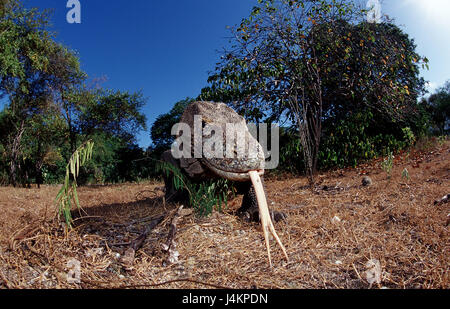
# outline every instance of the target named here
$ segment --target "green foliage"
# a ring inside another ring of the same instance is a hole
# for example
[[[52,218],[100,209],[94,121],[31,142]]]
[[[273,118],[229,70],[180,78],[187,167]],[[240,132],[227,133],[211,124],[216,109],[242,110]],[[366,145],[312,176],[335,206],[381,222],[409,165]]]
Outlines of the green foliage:
[[[409,170],[408,172],[407,168],[403,168],[405,169],[402,171],[402,179],[404,179],[408,181],[410,180]]]
[[[447,140],[448,136],[440,135],[442,136],[438,136],[437,139],[438,144],[441,148],[444,145]]]
[[[222,209],[222,205],[227,205],[228,197],[228,193],[233,190],[231,183],[227,180],[223,179],[212,180],[195,183],[191,181],[177,168],[171,164],[164,162],[158,162],[157,167],[157,171],[165,174],[168,178],[171,174],[173,177],[173,182],[175,190],[186,190],[188,194],[190,206],[194,208],[195,212],[200,216],[207,216],[212,213],[214,209],[221,211]]]
[[[208,79],[210,86],[202,90],[201,98],[229,103],[249,120],[288,121],[297,128],[293,136],[301,137],[301,143],[287,143],[280,156],[288,161],[295,149],[304,152],[303,166],[310,170],[315,166],[326,167],[354,165],[361,160],[376,156],[388,147],[395,150],[402,146],[402,128],[410,127],[414,134],[420,135],[426,126],[426,118],[417,103],[417,99],[424,91],[424,81],[419,75],[420,65],[428,66],[428,59],[417,54],[414,41],[397,26],[389,22],[368,24],[365,20],[365,12],[358,9],[353,1],[311,1],[293,0],[269,1],[259,1],[248,18],[232,29],[232,45],[223,55],[214,72]],[[365,113],[371,116],[370,125],[364,122]],[[297,163],[288,167],[301,165]],[[375,118],[379,124],[373,123]]]
[[[346,117],[337,121],[326,121],[324,125],[322,142],[319,154],[319,166],[323,169],[338,167],[356,166],[358,164],[376,157],[385,155],[390,149],[396,151],[411,146],[415,141],[415,135],[409,127],[401,128],[400,122],[395,125],[387,124],[375,119],[373,114],[369,111],[362,111],[360,112],[352,113]]]
[[[412,146],[416,141],[416,137],[414,133],[413,132],[410,127],[406,127],[402,129],[403,135],[404,133],[405,146]]]
[[[139,130],[146,130],[146,117],[141,113],[141,109],[145,106],[146,101],[141,92],[133,93],[100,89],[89,90],[82,88],[71,91],[68,98],[72,101],[76,102],[80,109],[79,118],[75,123],[79,131],[88,136],[96,132],[101,132],[125,140],[132,140]]]
[[[343,118],[336,121],[329,119],[323,123],[322,142],[320,146],[318,166],[320,170],[324,170],[338,167],[342,168],[356,165],[374,158],[387,155],[391,150],[396,151],[407,148],[415,144],[416,139],[415,135],[409,127],[401,128],[401,122],[394,126],[389,126],[384,123],[376,121],[373,114],[367,111],[352,113]],[[280,137],[280,163],[279,170],[290,172],[296,174],[301,172],[305,166],[301,154],[301,146],[295,131],[291,130],[282,129]]]
[[[438,135],[449,134],[450,130],[448,126],[450,122],[450,80],[428,97],[422,100],[421,105],[425,110],[428,114],[430,118],[430,125],[434,132],[431,132]],[[446,127],[446,122],[447,124],[447,130]]]
[[[157,178],[154,163],[145,151],[140,148],[137,144],[101,132],[97,132],[90,137],[96,146],[96,150],[91,160],[86,165],[81,168],[78,180],[78,185],[95,184],[103,184],[114,183],[133,182],[139,180],[153,178]]]
[[[397,26],[390,23],[371,24],[364,22],[353,24],[341,22],[334,28],[327,24],[321,25],[318,34],[320,41],[317,51],[326,56],[319,59],[325,59],[320,65],[323,69],[324,110],[334,117],[341,117],[351,111],[369,108],[376,118],[387,122],[398,121],[406,122],[411,118],[417,115],[417,100],[424,91],[424,79],[419,77],[420,64],[427,63],[427,59],[416,54],[414,41]],[[334,49],[330,48],[329,41],[336,42]]]
[[[378,153],[374,145],[375,139],[369,137],[367,131],[373,116],[370,112],[359,112],[361,113],[350,114],[347,118],[339,120],[332,125],[327,123],[325,124],[324,135],[319,156],[319,161],[322,168],[340,167],[349,166],[355,166],[358,162],[372,158]]]
[[[0,166],[2,175],[9,174],[7,182],[16,186],[16,182],[57,183],[63,181],[65,163],[80,144],[89,139],[96,139],[96,143],[102,151],[95,155],[95,160],[82,168],[80,178],[82,183],[94,174],[94,181],[103,182],[118,182],[146,176],[147,171],[144,164],[132,164],[133,160],[141,159],[146,156],[143,150],[133,148],[136,133],[146,128],[146,118],[141,111],[146,101],[140,92],[115,91],[103,89],[97,84],[91,90],[85,86],[87,75],[81,70],[78,54],[55,41],[49,29],[49,12],[33,9],[26,9],[19,0],[1,1],[0,14],[0,98],[9,100],[0,116],[0,135],[4,151]],[[124,169],[127,163],[131,169]],[[120,164],[120,174],[116,171]],[[96,138],[102,134],[101,140]]]
[[[39,184],[41,180],[41,174],[45,158],[48,153],[54,151],[65,140],[60,138],[62,134],[52,134],[56,132],[61,132],[69,128],[62,125],[62,120],[65,115],[58,114],[62,109],[55,105],[57,98],[63,97],[62,90],[77,82],[85,76],[80,70],[78,59],[74,53],[61,45],[55,42],[48,28],[49,24],[48,12],[24,8],[20,1],[7,1],[1,9],[0,24],[0,97],[7,96],[10,103],[4,107],[8,117],[1,117],[0,122],[11,123],[3,135],[10,168],[9,173],[10,183],[16,185],[18,178],[25,177],[25,182],[29,182],[29,177],[34,176]]]
[[[0,94],[4,91],[8,92],[18,90],[23,93],[29,93],[30,89],[30,70],[37,71],[45,71],[48,67],[49,61],[50,35],[47,29],[48,25],[48,11],[41,12],[36,9],[25,9],[19,1],[8,1],[2,5],[0,18]]]
[[[166,150],[170,148],[175,136],[171,135],[171,130],[174,125],[179,122],[184,111],[186,107],[195,100],[191,98],[187,98],[176,103],[172,109],[167,113],[158,116],[151,128],[151,136],[154,146],[154,150],[160,154]]]
[[[394,162],[394,157],[393,152],[389,152],[389,153],[386,159],[381,162],[380,165],[383,171],[387,174],[389,179],[391,178],[391,174]]]
[[[337,19],[351,20],[355,9],[350,1],[331,2],[327,1],[316,1],[305,6],[306,1],[283,1],[261,1],[253,10],[249,17],[242,20],[241,24],[231,29],[236,39],[232,41],[233,45],[224,54],[214,73],[208,78],[211,86],[202,90],[202,97],[209,99],[227,102],[233,102],[239,112],[249,119],[259,120],[263,117],[270,119],[278,119],[285,112],[293,113],[289,105],[289,100],[294,96],[302,97],[301,91],[305,93],[305,99],[302,103],[306,104],[310,101],[316,102],[318,93],[312,88],[321,86],[316,77],[320,69],[317,66],[318,60],[314,49],[313,40],[316,25],[333,21]]]
[[[58,193],[56,197],[56,202],[58,206],[59,212],[59,216],[63,215],[65,219],[67,226],[71,227],[72,222],[72,218],[71,213],[72,205],[75,204],[80,210],[81,208],[78,198],[77,191],[77,178],[79,174],[80,168],[83,166],[91,159],[94,145],[93,141],[88,141],[79,147],[72,155],[66,167],[66,175],[62,187]]]
[[[304,169],[304,162],[301,150],[301,144],[297,134],[294,130],[290,130],[285,128],[280,128],[280,162],[278,170],[287,172],[295,174],[300,174]]]

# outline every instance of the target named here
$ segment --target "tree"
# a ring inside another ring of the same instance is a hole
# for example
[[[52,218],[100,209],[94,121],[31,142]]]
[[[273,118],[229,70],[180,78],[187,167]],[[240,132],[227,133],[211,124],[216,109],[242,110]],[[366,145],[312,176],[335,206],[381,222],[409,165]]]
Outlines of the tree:
[[[0,8],[0,97],[7,95],[10,99],[7,114],[12,127],[6,137],[10,169],[9,167],[10,182],[16,186],[16,176],[17,170],[20,165],[21,148],[21,141],[27,125],[27,121],[43,107],[47,104],[47,95],[46,82],[42,75],[47,71],[49,60],[48,56],[51,52],[52,42],[49,33],[46,29],[48,24],[47,12],[40,12],[35,9],[27,10],[17,1],[2,1]]]
[[[171,131],[173,126],[180,121],[182,115],[186,107],[195,100],[191,98],[187,98],[178,102],[174,106],[168,113],[158,116],[151,128],[151,137],[153,144],[153,152],[160,154],[166,150],[170,148],[174,140],[174,136],[171,135]]]
[[[63,118],[60,115],[56,109],[52,106],[35,115],[28,121],[27,127],[24,133],[23,144],[27,146],[23,150],[23,155],[30,164],[30,170],[25,171],[27,176],[33,176],[38,187],[43,184],[44,179],[43,170],[44,166],[56,166],[63,158],[60,146],[65,143],[65,139],[66,125]]]
[[[216,69],[217,73],[209,77],[212,87],[203,90],[202,96],[220,97],[229,102],[233,101],[236,108],[248,117],[259,119],[267,115],[269,120],[278,120],[285,115],[297,126],[302,146],[308,178],[312,186],[314,179],[320,142],[323,110],[322,77],[323,69],[319,66],[327,60],[321,59],[323,55],[317,51],[319,42],[318,29],[317,25],[327,24],[332,25],[341,20],[352,21],[358,18],[352,1],[290,1],[286,0],[274,1],[260,1],[258,6],[254,7],[249,18],[244,19],[238,28],[233,30],[233,46]]]
[[[99,132],[103,132],[109,138],[119,139],[121,144],[133,143],[137,132],[146,128],[146,119],[141,110],[146,102],[141,93],[133,93],[95,88],[90,89],[85,86],[87,76],[80,68],[80,61],[76,53],[55,41],[48,29],[49,20],[48,11],[41,12],[36,9],[25,9],[18,0],[0,1],[0,98],[5,97],[9,98],[9,103],[0,115],[0,127],[7,129],[2,132],[2,155],[9,163],[9,182],[16,186],[18,174],[24,174],[27,180],[33,173],[39,185],[41,181],[42,169],[46,162],[55,165],[55,160],[63,156],[68,160],[80,144]]]
[[[319,152],[320,166],[327,167],[355,165],[359,162],[380,155],[389,150],[394,151],[407,145],[403,131],[410,127],[417,136],[425,133],[426,123],[423,111],[417,103],[419,98],[425,91],[425,83],[419,72],[420,65],[427,66],[427,59],[417,54],[414,41],[396,25],[387,21],[380,23],[371,23],[363,22],[356,24],[340,22],[338,27],[329,28],[322,24],[320,43],[322,47],[317,49],[329,61],[323,66],[323,111],[322,144]],[[329,40],[337,41],[335,48],[326,50]]]
[[[100,131],[114,137],[132,142],[139,131],[146,130],[146,117],[141,111],[144,106],[146,101],[141,92],[133,93],[100,89],[90,90],[83,90],[79,92],[75,92],[70,95],[71,101],[79,103],[80,108],[80,112],[77,124],[79,132],[88,138],[94,133]]]
[[[83,83],[88,76],[80,68],[80,64],[78,56],[72,51],[60,44],[54,43],[50,57],[48,75],[51,100],[58,108],[67,125],[69,144],[70,142],[70,155],[77,149],[77,137],[80,132],[77,129],[77,122],[80,116],[82,105],[87,104],[85,101],[91,99],[91,95],[83,96],[89,92],[84,91],[84,87]]]
[[[397,26],[387,22],[377,24],[364,22],[355,25],[340,21],[339,26],[331,28],[327,25],[321,25],[320,34],[320,45],[316,48],[317,52],[322,54],[321,59],[327,59],[324,63],[320,65],[323,69],[323,91],[325,118],[343,119],[350,111],[360,111],[367,108],[376,115],[377,120],[407,122],[409,117],[416,112],[417,100],[425,91],[425,81],[419,77],[419,64],[427,65],[428,60],[417,54],[415,42]],[[330,40],[338,44],[329,44]]]
[[[63,117],[66,123],[67,135],[71,149],[65,154],[71,156],[73,147],[77,147],[89,140],[94,140],[96,150],[91,161],[82,169],[79,184],[85,184],[92,175],[95,181],[100,183],[111,182],[118,182],[132,178],[125,174],[141,175],[134,171],[119,168],[120,163],[131,166],[133,158],[131,156],[127,158],[121,157],[122,150],[135,146],[135,139],[138,132],[146,129],[146,117],[141,111],[146,102],[141,92],[133,93],[126,91],[119,91],[107,90],[100,87],[88,88],[85,84],[77,85],[68,88],[64,95],[64,101],[58,101],[58,104],[62,104]]]
[[[450,118],[450,79],[443,86],[439,88],[432,94],[429,97],[422,100],[421,105],[425,107],[426,111],[430,114],[433,127],[434,125],[435,130],[439,132],[439,134],[448,134],[448,125]]]
[[[210,86],[202,90],[202,97],[231,104],[243,115],[253,120],[279,121],[287,117],[297,128],[302,147],[308,177],[312,185],[317,165],[324,120],[346,114],[356,106],[360,109],[367,107],[378,111],[387,119],[402,119],[403,111],[413,106],[423,87],[423,81],[418,78],[418,66],[421,59],[425,66],[427,59],[416,54],[413,42],[396,27],[387,23],[373,24],[364,21],[366,11],[358,8],[353,1],[300,1],[276,0],[259,2],[248,18],[243,19],[240,25],[232,29],[232,47],[225,52],[214,73],[208,79]]]

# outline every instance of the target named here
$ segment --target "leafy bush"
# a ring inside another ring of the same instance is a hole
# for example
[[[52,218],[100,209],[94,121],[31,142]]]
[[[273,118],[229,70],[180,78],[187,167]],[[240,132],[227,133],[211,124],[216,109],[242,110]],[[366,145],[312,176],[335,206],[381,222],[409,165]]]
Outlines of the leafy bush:
[[[171,164],[164,162],[159,162],[157,165],[158,172],[164,173],[166,176],[173,175],[173,183],[176,190],[186,190],[188,193],[190,206],[194,208],[195,212],[200,216],[207,216],[212,213],[215,208],[220,212],[222,209],[222,205],[227,205],[228,197],[228,193],[233,190],[232,185],[228,180],[224,179],[211,180],[198,183],[191,182],[181,171],[181,170]]]
[[[402,129],[402,131],[404,135],[405,145],[406,147],[411,146],[416,142],[416,137],[414,133],[412,131],[410,127],[406,127]]]
[[[304,161],[303,156],[301,151],[301,147],[300,140],[295,132],[288,130],[283,129],[285,128],[280,128],[280,163],[277,171],[283,171],[295,174],[301,173],[304,169]]]
[[[324,131],[321,148],[319,154],[319,163],[321,168],[341,167],[350,166],[355,166],[358,162],[372,158],[377,154],[374,138],[368,137],[367,129],[374,114],[360,112],[351,115],[346,119],[339,120],[334,126],[328,124]]]
[[[402,179],[404,179],[409,181],[410,179],[410,175],[408,170],[406,169],[408,168],[404,168],[404,170],[402,172]]]
[[[389,152],[388,156],[387,157],[384,161],[382,161],[380,165],[383,171],[385,171],[387,174],[389,179],[391,178],[391,174],[394,162],[394,156],[392,152]]]
[[[409,126],[401,128],[404,123],[375,121],[375,116],[371,111],[364,110],[359,112],[350,113],[346,118],[337,120],[329,119],[324,122],[324,127],[322,133],[322,140],[319,153],[319,159],[318,163],[319,169],[324,170],[337,167],[342,168],[350,166],[355,166],[360,163],[381,156],[387,156],[391,152],[396,152],[414,145],[417,140],[416,135]],[[300,172],[303,168],[303,158],[301,155],[301,145],[293,131],[283,130],[280,139],[280,165],[279,170],[295,173]]]
[[[429,117],[429,125],[433,133],[437,135],[449,134],[450,133],[448,125],[450,118],[450,80],[448,80],[443,86],[439,88],[432,94],[427,98],[423,98],[420,104],[421,107],[425,110]]]
[[[74,152],[69,161],[66,167],[66,172],[64,182],[62,187],[58,193],[56,197],[56,201],[58,205],[59,211],[59,216],[63,215],[65,219],[67,226],[71,228],[72,221],[71,210],[73,203],[80,209],[81,207],[78,199],[77,190],[77,178],[79,174],[80,168],[86,164],[92,157],[92,153],[94,145],[93,141],[88,141],[82,145]]]

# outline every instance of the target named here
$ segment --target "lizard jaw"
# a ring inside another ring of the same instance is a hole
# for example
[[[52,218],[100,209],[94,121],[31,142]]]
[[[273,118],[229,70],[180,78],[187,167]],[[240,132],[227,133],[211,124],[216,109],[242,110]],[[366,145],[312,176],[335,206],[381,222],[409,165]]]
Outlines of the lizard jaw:
[[[225,171],[221,170],[210,164],[205,160],[205,165],[218,176],[233,181],[244,182],[249,181],[251,180],[250,176],[248,172],[241,173],[237,172],[233,172]],[[264,174],[264,169],[259,169],[261,170],[257,170],[257,172],[259,176],[263,176]]]

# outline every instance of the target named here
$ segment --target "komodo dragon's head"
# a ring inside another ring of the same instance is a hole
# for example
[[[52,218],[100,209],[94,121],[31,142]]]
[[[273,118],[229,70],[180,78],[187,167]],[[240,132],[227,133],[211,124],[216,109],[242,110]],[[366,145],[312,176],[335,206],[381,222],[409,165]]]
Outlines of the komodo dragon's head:
[[[195,147],[201,148],[201,158],[197,158],[200,162],[216,175],[234,181],[250,181],[249,171],[257,171],[261,177],[264,173],[264,168],[265,158],[263,150],[261,146],[251,134],[248,129],[245,119],[237,114],[235,111],[223,103],[203,102],[194,102],[186,108],[180,122],[188,124],[191,129],[192,137],[192,154],[195,155]],[[217,143],[210,147],[213,135],[210,131],[214,131],[214,140],[222,140],[221,146]],[[197,120],[201,118],[201,122],[197,124],[197,128],[201,128],[201,132],[196,132],[196,128],[194,122],[197,115]]]

